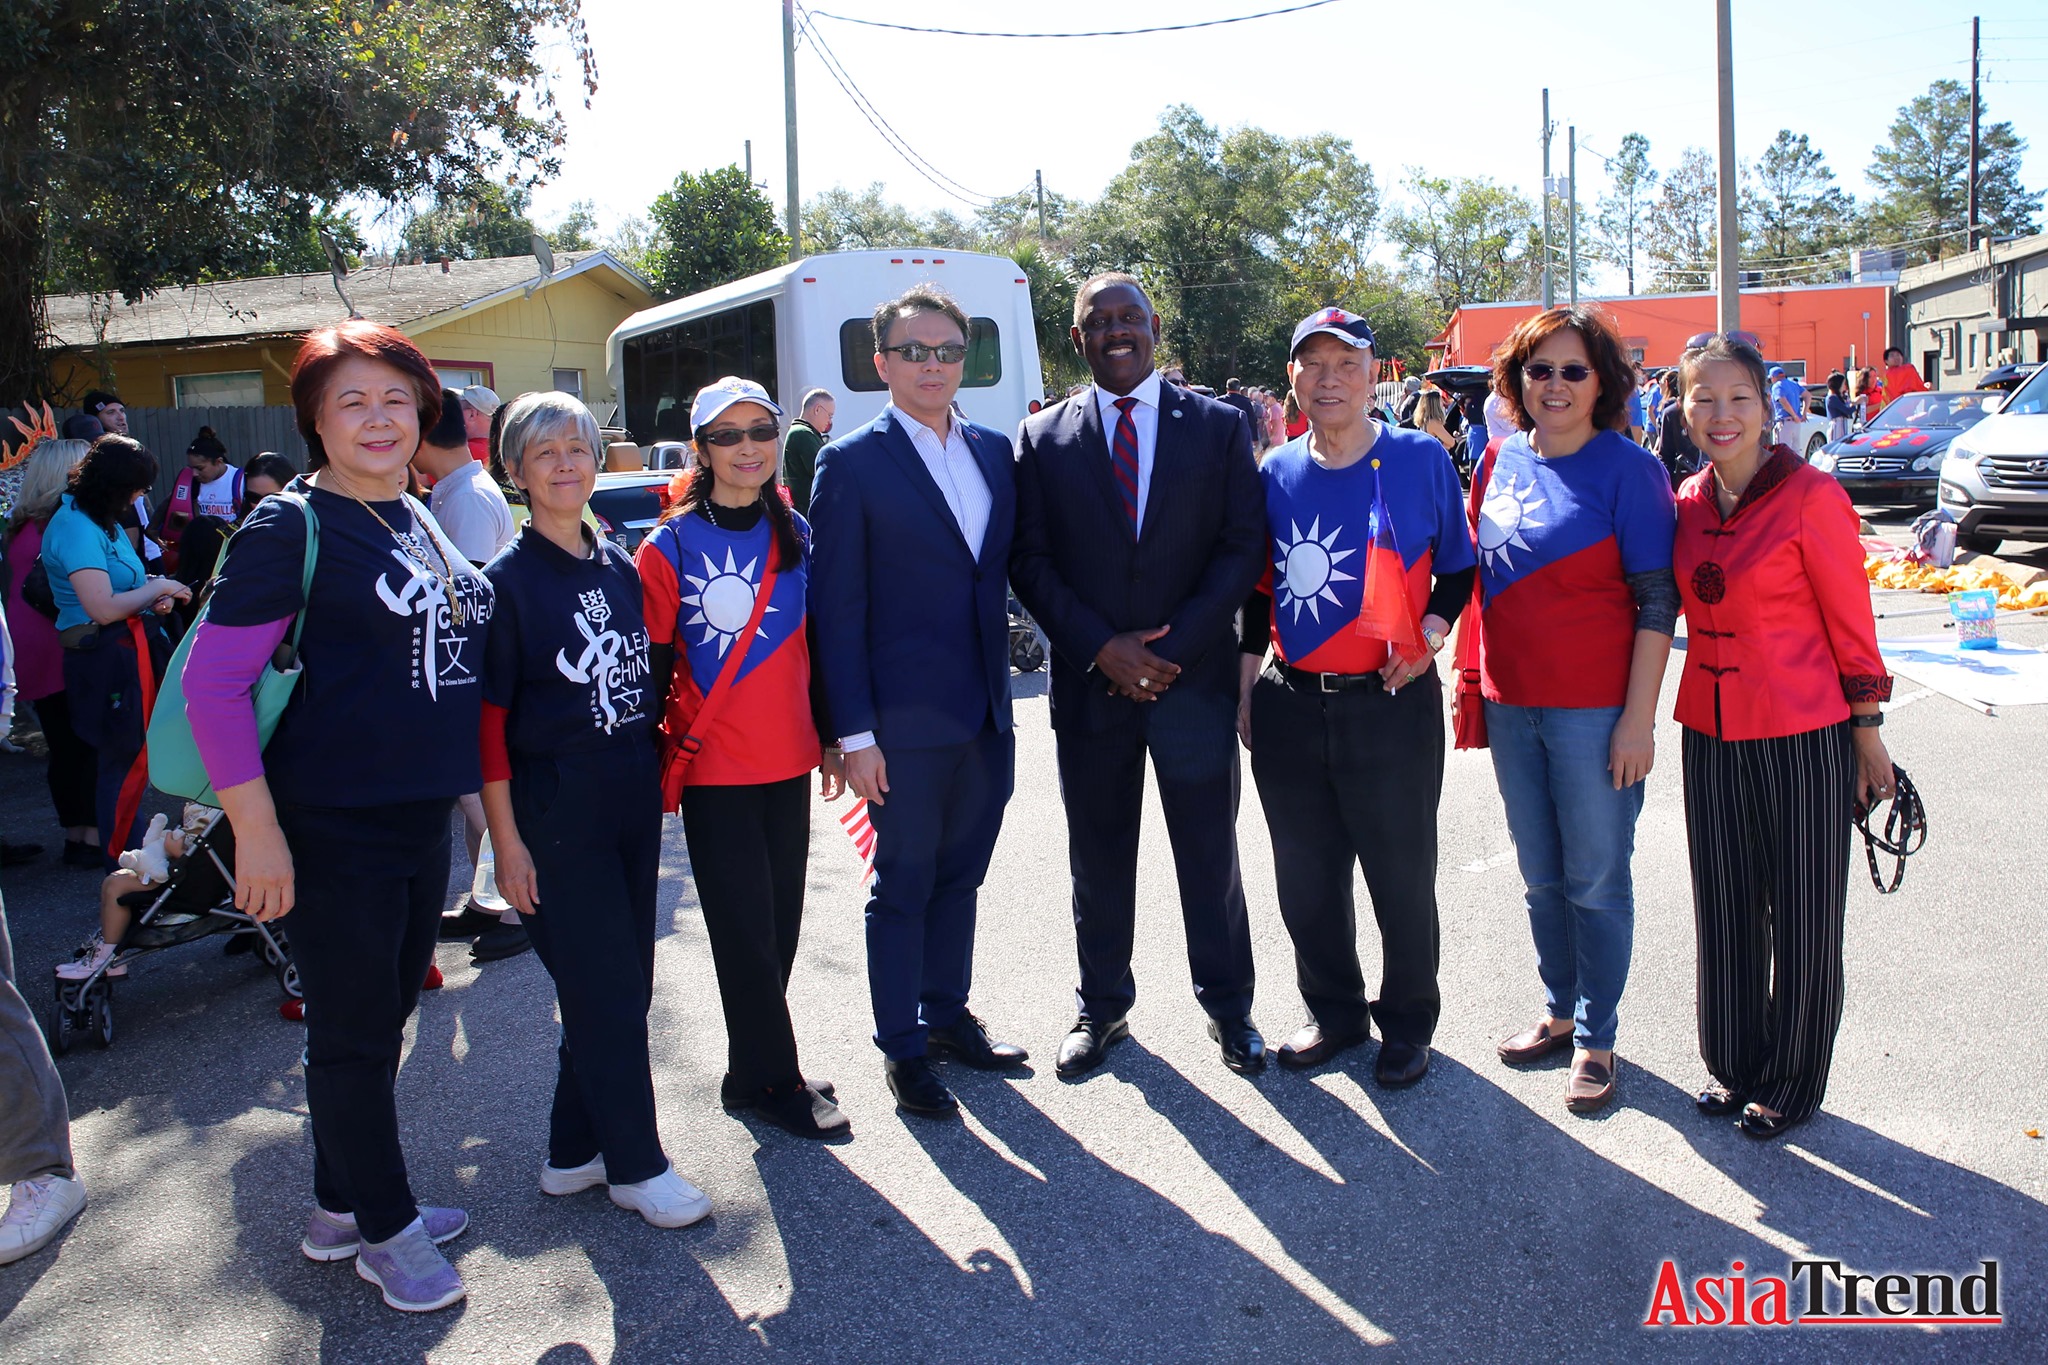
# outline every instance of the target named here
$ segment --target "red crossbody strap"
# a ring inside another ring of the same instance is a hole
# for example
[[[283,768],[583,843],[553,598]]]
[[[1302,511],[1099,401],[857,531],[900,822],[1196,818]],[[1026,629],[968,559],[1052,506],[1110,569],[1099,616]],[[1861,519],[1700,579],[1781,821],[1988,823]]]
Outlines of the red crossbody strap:
[[[1481,573],[1475,571],[1470,602],[1462,619],[1454,664],[1461,674],[1468,670],[1477,670],[1479,662],[1482,597]],[[1480,514],[1487,484],[1504,438],[1494,438],[1487,446],[1473,481],[1468,500],[1468,522],[1476,542]]]
[[[677,743],[674,763],[685,769],[703,747],[699,733],[707,732],[729,693],[769,603],[777,575],[772,559],[775,552],[771,547],[770,559],[757,590],[753,609],[744,631],[728,651],[719,675],[691,722],[689,730]]]

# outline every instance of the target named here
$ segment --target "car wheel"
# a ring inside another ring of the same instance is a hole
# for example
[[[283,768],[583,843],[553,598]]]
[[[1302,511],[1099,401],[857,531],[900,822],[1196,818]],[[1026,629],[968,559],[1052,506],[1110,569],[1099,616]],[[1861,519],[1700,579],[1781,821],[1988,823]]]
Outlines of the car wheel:
[[[1806,445],[1804,455],[1807,462],[1811,464],[1816,454],[1827,445],[1826,432],[1817,432],[1809,438]]]
[[[1981,533],[1964,533],[1958,535],[1957,540],[1960,548],[1980,554],[1995,554],[2002,545],[2002,537],[1988,535]]]

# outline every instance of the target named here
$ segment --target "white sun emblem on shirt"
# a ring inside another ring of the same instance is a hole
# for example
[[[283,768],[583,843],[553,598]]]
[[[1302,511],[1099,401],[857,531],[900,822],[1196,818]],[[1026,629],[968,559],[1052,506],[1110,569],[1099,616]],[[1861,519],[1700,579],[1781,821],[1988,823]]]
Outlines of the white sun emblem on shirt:
[[[1518,485],[1513,473],[1505,473],[1492,484],[1482,508],[1476,537],[1480,556],[1487,568],[1513,569],[1509,553],[1512,548],[1531,552],[1533,548],[1522,536],[1523,529],[1545,526],[1546,522],[1534,516],[1535,511],[1545,505],[1546,499],[1536,496],[1533,476],[1526,485]]]
[[[701,578],[685,573],[685,581],[697,590],[696,595],[681,597],[682,605],[696,608],[696,612],[684,622],[685,626],[703,625],[707,633],[695,642],[700,645],[716,641],[718,654],[721,658],[751,617],[755,603],[756,583],[754,575],[760,560],[752,558],[745,567],[737,567],[733,553],[728,547],[723,569],[709,555],[702,555],[705,575]],[[757,637],[766,638],[766,629],[756,629]],[[778,610],[770,604],[763,615]]]
[[[1290,523],[1291,538],[1279,546],[1275,562],[1278,606],[1292,605],[1296,622],[1305,607],[1311,618],[1319,623],[1318,599],[1339,605],[1339,600],[1331,590],[1332,583],[1356,580],[1354,576],[1336,567],[1356,550],[1336,550],[1335,545],[1343,527],[1338,526],[1325,536],[1320,533],[1318,516],[1304,536],[1296,521]]]

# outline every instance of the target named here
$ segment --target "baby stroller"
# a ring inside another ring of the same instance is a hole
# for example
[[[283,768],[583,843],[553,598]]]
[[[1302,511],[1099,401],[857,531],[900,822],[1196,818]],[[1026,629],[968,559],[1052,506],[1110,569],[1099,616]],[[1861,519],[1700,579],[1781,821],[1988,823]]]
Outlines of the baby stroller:
[[[92,1037],[101,1047],[110,1046],[115,1036],[114,970],[147,954],[220,934],[250,934],[285,994],[297,999],[302,993],[285,931],[275,923],[261,923],[234,909],[233,834],[223,812],[215,810],[189,843],[186,852],[166,882],[124,894],[120,902],[135,914],[111,957],[83,979],[57,978],[47,1034],[51,1052],[62,1055],[76,1036]]]
[[[1046,665],[1045,643],[1035,623],[1012,592],[1007,599],[1008,623],[1008,649],[1010,666],[1019,671],[1027,673],[1037,671]]]

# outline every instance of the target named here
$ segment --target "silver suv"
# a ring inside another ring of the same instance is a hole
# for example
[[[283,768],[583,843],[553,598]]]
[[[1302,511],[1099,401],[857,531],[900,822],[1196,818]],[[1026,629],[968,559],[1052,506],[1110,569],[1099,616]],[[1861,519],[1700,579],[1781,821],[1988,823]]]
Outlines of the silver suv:
[[[2048,367],[2043,367],[2006,399],[1999,409],[1956,438],[1949,446],[1939,474],[1939,505],[1957,518],[1959,547],[1984,553],[1994,553],[2006,538],[2048,541]]]

